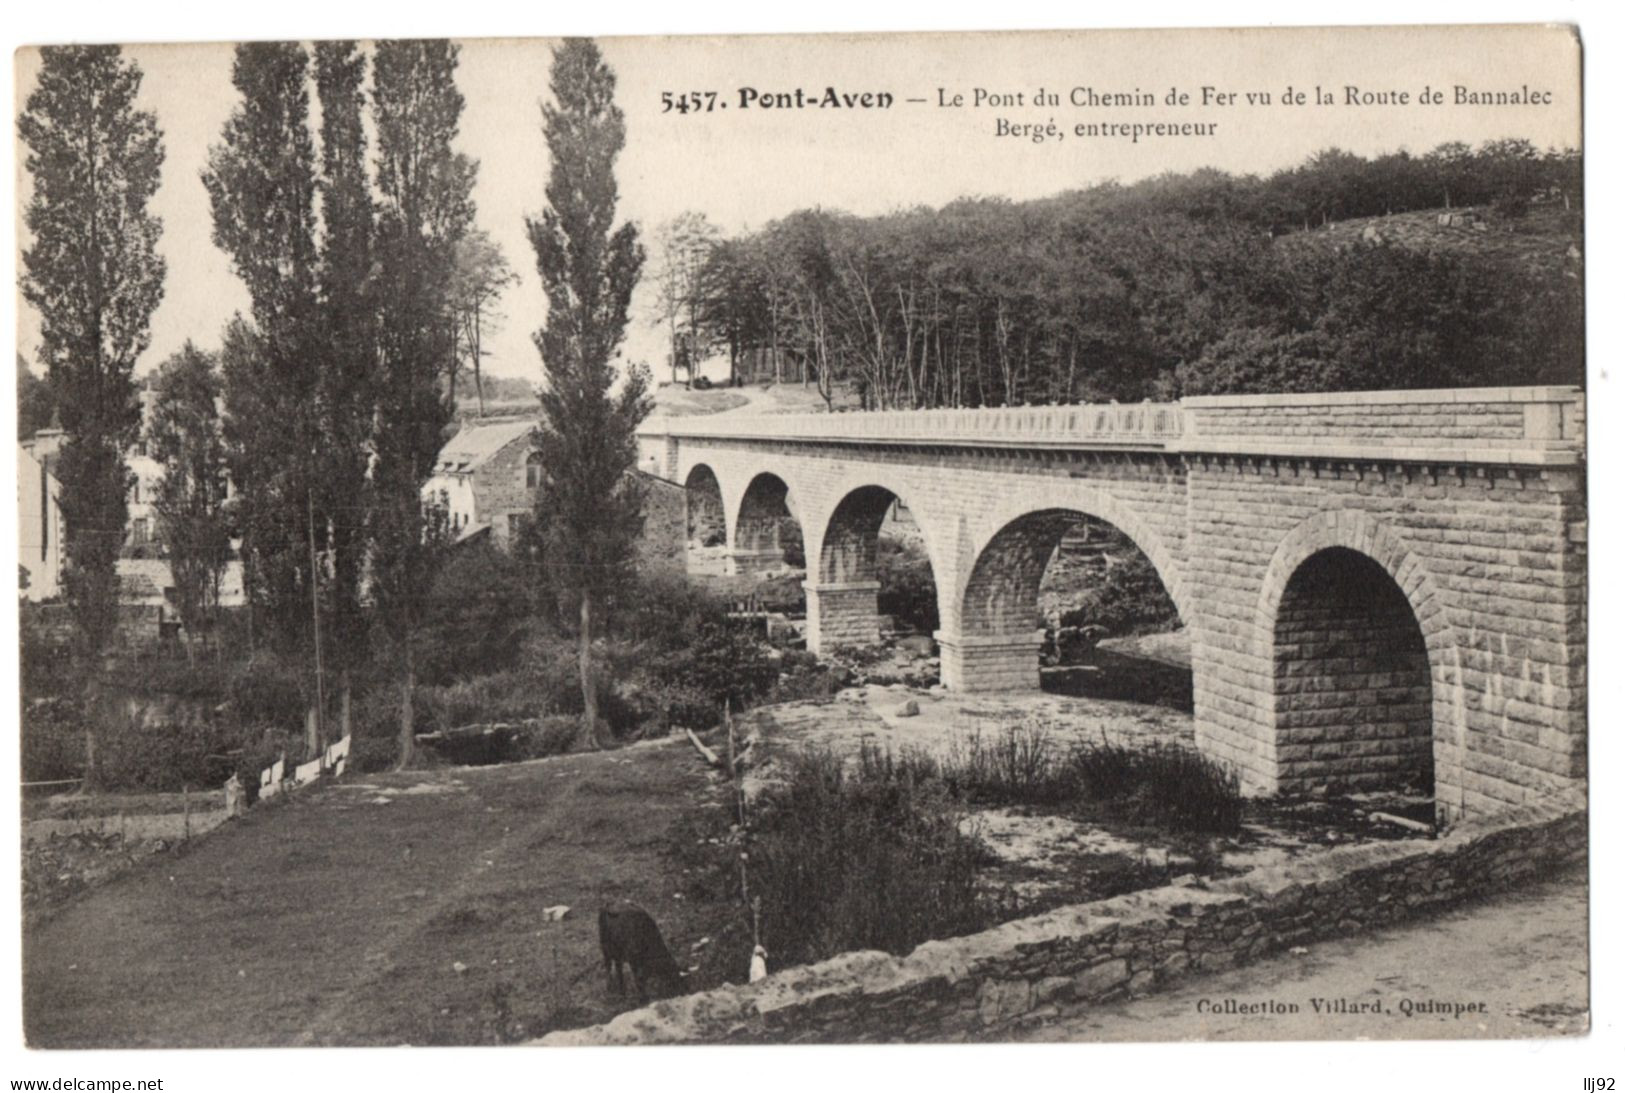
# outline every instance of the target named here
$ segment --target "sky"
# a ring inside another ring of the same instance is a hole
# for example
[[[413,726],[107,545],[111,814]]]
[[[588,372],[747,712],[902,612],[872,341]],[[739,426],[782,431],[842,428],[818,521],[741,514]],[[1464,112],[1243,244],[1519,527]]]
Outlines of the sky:
[[[1574,39],[1563,29],[1483,27],[1344,30],[1119,31],[983,34],[602,38],[626,117],[627,145],[618,164],[621,217],[638,222],[650,247],[658,225],[685,210],[699,210],[728,234],[751,228],[813,205],[867,215],[913,205],[938,206],[965,195],[1035,198],[1113,178],[1123,181],[1210,165],[1234,172],[1269,173],[1332,145],[1366,154],[1520,135],[1543,147],[1579,147],[1579,91]],[[226,321],[249,301],[225,254],[213,246],[207,197],[199,177],[235,101],[229,44],[129,46],[145,75],[140,104],[157,115],[167,156],[153,210],[165,221],[161,248],[170,272],[138,373],[153,368],[188,339],[212,349]],[[544,304],[523,222],[540,211],[549,163],[540,127],[553,43],[543,39],[476,39],[463,42],[458,81],[466,99],[459,149],[478,160],[477,223],[492,235],[520,277],[502,299],[503,327],[487,340],[491,374],[539,379],[539,360],[529,336],[543,321]],[[624,359],[664,366],[666,339],[656,324],[650,255],[623,351]],[[763,109],[746,91],[822,93],[831,86],[841,94],[890,93],[890,109]],[[1216,126],[1213,135],[1133,139],[1072,136],[1075,123],[1198,122]],[[1486,107],[1454,104],[1455,84],[1491,91],[1550,90],[1550,104]],[[1093,108],[1070,104],[1074,89],[1155,97],[1152,107]],[[717,92],[711,112],[662,111],[662,93]],[[1068,135],[1058,141],[999,134],[1001,120],[1009,126],[1055,123]],[[33,86],[39,55],[27,49],[16,54],[19,104]],[[1348,87],[1367,92],[1406,92],[1409,104],[1350,105]],[[19,349],[32,361],[38,318],[19,302]],[[1287,86],[1310,93],[1317,84],[1337,100],[1326,106],[1283,104]],[[1447,89],[1446,103],[1423,105],[1415,100],[1424,87]],[[28,178],[18,157],[18,201],[27,199]],[[1190,105],[1166,105],[1171,89],[1190,94]],[[1060,97],[1060,105],[1034,105],[1040,89]],[[1247,91],[1269,93],[1271,104],[1248,104]],[[967,105],[942,106],[958,93]]]

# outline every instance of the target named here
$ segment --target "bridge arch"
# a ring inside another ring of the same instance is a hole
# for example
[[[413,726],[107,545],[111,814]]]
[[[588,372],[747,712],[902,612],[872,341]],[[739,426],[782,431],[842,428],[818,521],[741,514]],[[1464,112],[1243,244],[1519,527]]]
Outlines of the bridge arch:
[[[1124,504],[1101,489],[1073,487],[1026,492],[999,501],[981,524],[981,533],[970,540],[961,559],[961,584],[954,592],[937,637],[942,648],[943,682],[951,688],[968,690],[1033,688],[1039,683],[1038,651],[1041,641],[1035,626],[1040,584],[1053,553],[1068,530],[1087,517],[1116,527],[1148,558],[1183,620],[1191,619],[1186,603],[1182,567],[1158,534]]]
[[[743,574],[778,568],[787,564],[798,564],[794,554],[805,554],[796,514],[797,504],[791,493],[787,479],[772,471],[762,470],[751,476],[740,497],[730,539],[730,559],[733,572]]]
[[[880,584],[878,559],[883,526],[900,508],[906,509],[919,537],[931,575],[935,612],[940,617],[941,563],[933,551],[939,539],[926,513],[916,506],[915,491],[890,476],[869,474],[844,478],[824,493],[825,506],[809,515],[807,524],[809,648],[820,650],[843,644],[869,644],[879,639]]]
[[[1257,653],[1270,672],[1272,749],[1278,790],[1291,792],[1315,788],[1395,788],[1409,783],[1434,794],[1438,804],[1459,806],[1464,713],[1458,686],[1459,646],[1434,580],[1423,561],[1390,529],[1361,511],[1325,511],[1300,522],[1279,544],[1264,575],[1255,616]]]
[[[687,507],[685,532],[688,542],[710,547],[726,544],[728,537],[728,523],[725,501],[720,481],[711,465],[704,462],[696,462],[690,467],[683,482]]]

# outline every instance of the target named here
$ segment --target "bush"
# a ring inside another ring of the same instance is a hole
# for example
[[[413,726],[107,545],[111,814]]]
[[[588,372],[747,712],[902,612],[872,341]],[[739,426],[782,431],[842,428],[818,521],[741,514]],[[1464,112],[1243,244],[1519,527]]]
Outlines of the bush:
[[[615,627],[626,641],[612,656],[619,676],[636,680],[644,715],[697,728],[715,725],[726,702],[739,711],[769,693],[778,679],[778,668],[770,658],[768,649],[744,624],[728,619],[724,602],[676,576],[644,579],[620,602]],[[669,718],[663,715],[667,703],[673,708]]]
[[[106,727],[97,732],[95,789],[146,792],[173,792],[183,788],[210,789],[222,786],[235,771],[247,786],[258,788],[260,771],[282,754],[296,756],[303,744],[300,734],[280,734],[233,723],[195,720],[150,727],[129,724]]]
[[[85,714],[79,702],[67,696],[47,696],[25,701],[20,728],[22,781],[53,781],[77,778],[83,775],[85,754]]]
[[[535,717],[551,704],[554,697],[538,688],[536,677],[522,670],[509,670],[444,686],[419,688],[420,697],[429,714],[429,724],[423,726],[424,732],[432,728],[442,731],[468,725],[519,721]]]
[[[578,737],[581,723],[579,717],[551,715],[528,722],[515,743],[515,760],[523,760],[541,758],[568,752]]]
[[[748,869],[750,889],[760,900],[761,939],[779,965],[815,961],[854,949],[879,949],[902,955],[925,940],[973,932],[992,922],[992,908],[978,895],[975,874],[986,853],[977,840],[961,831],[962,815],[941,783],[921,776],[914,766],[866,748],[855,770],[829,752],[804,754],[792,762],[787,782],[760,797],[750,825]]]
[[[1062,752],[1040,728],[1024,726],[1011,729],[992,742],[978,736],[941,763],[937,775],[954,795],[976,805],[1032,805],[1069,807],[1075,810],[1097,808],[1121,818],[1178,833],[1234,834],[1240,830],[1242,803],[1237,775],[1226,767],[1191,750],[1175,746],[1128,747],[1106,743],[1082,743]]]
[[[533,614],[533,585],[524,563],[513,554],[484,541],[457,546],[434,579],[427,601],[426,618],[419,629],[414,651],[419,680],[431,684],[445,684],[504,671],[519,666],[527,626]]]
[[[1113,804],[1132,819],[1183,833],[1234,834],[1240,830],[1241,804],[1238,776],[1231,770],[1195,752],[1181,747],[1167,746],[1133,749],[1103,744],[1079,748],[1071,761],[1087,794]]]

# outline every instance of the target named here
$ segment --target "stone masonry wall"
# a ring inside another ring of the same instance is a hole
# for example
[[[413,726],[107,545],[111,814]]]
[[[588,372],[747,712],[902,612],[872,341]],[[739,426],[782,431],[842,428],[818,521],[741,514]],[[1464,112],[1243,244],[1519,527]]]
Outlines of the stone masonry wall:
[[[1095,1006],[1147,993],[1188,975],[1247,962],[1312,939],[1348,935],[1549,875],[1586,855],[1586,816],[1579,801],[1572,798],[1467,822],[1437,840],[1410,840],[1339,848],[1205,887],[1174,886],[1068,907],[961,938],[927,942],[902,958],[862,951],[768,976],[754,985],[723,987],[622,1014],[607,1024],[547,1035],[541,1044],[883,1042],[991,1039],[1025,1024],[1085,1013]]]
[[[639,572],[681,573],[686,569],[687,551],[687,493],[682,487],[655,476],[639,473],[640,482],[644,489],[644,522],[637,544]]]
[[[526,459],[534,448],[529,442],[515,442],[507,445],[474,471],[472,478],[476,521],[491,524],[492,541],[505,548],[510,542],[512,516],[526,518],[534,511],[536,491],[526,486]]]
[[[1189,397],[1181,401],[1186,423],[1181,445],[1209,446],[1213,440],[1255,438],[1282,449],[1308,443],[1323,448],[1339,443],[1378,440],[1391,449],[1494,449],[1509,445],[1530,450],[1570,448],[1583,429],[1583,405],[1568,388],[1493,388],[1432,391],[1388,391],[1274,395]]]
[[[1199,605],[1192,628],[1198,744],[1206,753],[1235,764],[1252,791],[1274,792],[1282,775],[1273,649],[1275,617],[1290,578],[1315,552],[1341,546],[1371,557],[1400,586],[1423,634],[1431,671],[1436,799],[1446,812],[1476,811],[1529,801],[1582,780],[1585,743],[1585,549],[1571,531],[1584,520],[1583,479],[1577,469],[1459,468],[1194,455],[1189,458],[1190,596]]]
[[[1303,792],[1322,787],[1339,791],[1408,786],[1433,791],[1431,681],[1425,642],[1401,590],[1378,565],[1362,555],[1336,548],[1313,556],[1294,576],[1282,598],[1275,625],[1276,749],[1282,790]]]

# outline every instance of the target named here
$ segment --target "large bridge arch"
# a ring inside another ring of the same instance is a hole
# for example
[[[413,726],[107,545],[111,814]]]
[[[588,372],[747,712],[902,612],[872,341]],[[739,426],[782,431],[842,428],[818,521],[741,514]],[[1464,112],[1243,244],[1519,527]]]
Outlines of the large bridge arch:
[[[809,512],[804,525],[808,560],[807,599],[809,648],[817,652],[840,645],[865,645],[879,639],[878,602],[880,587],[877,559],[881,529],[888,514],[899,502],[909,510],[918,528],[937,591],[939,617],[941,610],[943,559],[937,554],[943,539],[932,518],[930,507],[921,507],[921,489],[898,476],[867,470],[863,473],[846,474],[820,493],[822,504]]]
[[[686,506],[685,521],[685,533],[690,544],[697,541],[703,546],[727,545],[729,524],[722,486],[714,468],[707,462],[694,462],[683,481]]]
[[[1042,640],[1035,627],[1040,582],[1054,550],[1067,530],[1086,517],[1110,524],[1129,538],[1149,559],[1183,620],[1190,620],[1181,564],[1161,538],[1132,507],[1102,488],[1080,484],[1016,491],[994,503],[974,531],[965,535],[951,594],[941,595],[943,626],[936,636],[942,648],[943,682],[950,688],[968,690],[1025,689],[1039,685],[1038,650]]]
[[[1465,730],[1464,696],[1460,687],[1460,648],[1436,581],[1425,561],[1391,528],[1362,510],[1327,510],[1304,519],[1281,539],[1264,574],[1255,611],[1254,652],[1270,673],[1267,750],[1276,774],[1274,790],[1291,792],[1317,788],[1380,788],[1414,780],[1431,792],[1442,809],[1460,811]]]
[[[790,476],[775,469],[760,469],[750,476],[740,496],[730,536],[730,570],[738,575],[780,568],[786,564],[786,547],[793,545],[804,549],[804,542],[792,544],[786,541],[786,529],[798,519],[799,500],[792,491]]]

